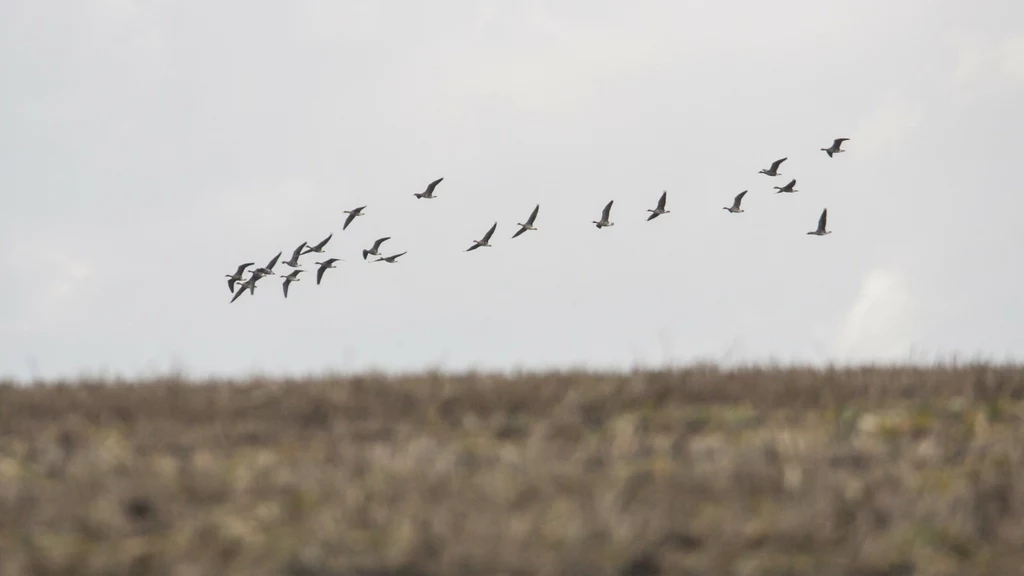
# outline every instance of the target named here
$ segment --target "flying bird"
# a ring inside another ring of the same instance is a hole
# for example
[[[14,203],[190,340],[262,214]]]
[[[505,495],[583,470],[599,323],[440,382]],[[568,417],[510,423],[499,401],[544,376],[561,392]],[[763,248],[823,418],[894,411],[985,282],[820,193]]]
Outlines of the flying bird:
[[[762,169],[759,173],[774,177],[780,174],[777,170],[782,163],[788,159],[787,156],[772,163],[769,169]]]
[[[298,259],[302,253],[303,248],[306,247],[306,242],[303,242],[294,250],[290,259],[282,263],[293,268],[297,268],[299,265]]]
[[[349,211],[343,211],[349,215],[345,221],[343,225],[343,230],[347,229],[348,225],[358,216],[365,215],[362,211],[366,208],[366,206],[362,206]]]
[[[384,237],[376,240],[373,245],[369,250],[364,249],[362,252],[364,260],[366,260],[368,255],[380,256],[379,249],[382,243],[391,238],[389,237]]]
[[[322,253],[324,252],[323,248],[329,241],[332,238],[333,234],[332,232],[331,234],[319,243],[313,246],[308,246],[302,253],[302,255],[315,252],[316,253]]]
[[[433,194],[436,187],[443,179],[443,177],[430,183],[426,188],[424,192],[413,194],[418,198],[424,198],[431,199],[435,197]]]
[[[836,153],[841,153],[846,151],[841,149],[842,143],[849,140],[849,138],[837,138],[829,148],[822,148],[821,150],[826,152],[830,158]]]
[[[538,214],[539,208],[539,203],[531,213],[529,217],[525,223],[517,223],[517,225],[521,227],[511,238],[515,238],[522,234],[528,230],[536,230],[534,223]]]
[[[235,282],[242,282],[242,275],[246,267],[254,265],[254,262],[249,262],[238,266],[237,270],[233,274],[225,275],[228,279],[228,286],[230,291],[234,293],[234,286]]]
[[[667,191],[663,191],[663,193],[660,198],[657,205],[656,209],[652,210],[648,209],[647,211],[652,213],[647,219],[648,222],[653,219],[662,214],[671,213],[667,210],[665,208],[667,197]]]
[[[796,183],[796,179],[793,179],[783,187],[777,187],[779,186],[774,187],[778,192],[775,193],[788,193],[799,192],[794,187]]]
[[[815,231],[807,232],[808,235],[814,235],[821,236],[826,235],[831,233],[831,231],[826,231],[827,209],[828,208],[824,209],[819,218],[817,229]]]
[[[245,282],[241,283],[230,303],[232,303],[236,300],[247,290],[249,291],[251,295],[254,294],[254,291],[256,283],[264,275],[258,274],[255,270],[253,273]]]
[[[298,274],[305,270],[300,269],[296,269],[284,277],[283,284],[282,284],[284,296],[287,299],[289,284],[295,281],[299,281]]]
[[[325,271],[329,268],[335,268],[334,263],[342,260],[332,257],[328,259],[323,262],[319,262],[315,263],[319,266],[317,273],[317,284],[319,285],[323,276]]]
[[[612,207],[614,200],[612,200],[605,206],[602,212],[602,216],[600,221],[592,221],[597,227],[599,229],[603,227],[613,226],[615,224],[609,221],[610,211]]]
[[[741,213],[745,211],[741,209],[741,203],[743,198],[747,192],[747,190],[744,190],[735,197],[733,203],[731,207],[722,207],[731,213]]]
[[[273,269],[283,252],[279,252],[267,265],[267,266],[256,269],[253,273],[255,276],[258,272],[259,276],[266,276],[275,275]]]
[[[398,254],[397,254],[386,257],[381,257],[374,261],[375,262],[384,261],[390,263],[395,263],[396,259],[401,256],[408,252],[403,252]]]
[[[480,247],[491,247],[489,241],[491,237],[495,231],[497,222],[495,222],[481,240],[476,240],[472,246],[466,250],[468,252],[476,249]]]

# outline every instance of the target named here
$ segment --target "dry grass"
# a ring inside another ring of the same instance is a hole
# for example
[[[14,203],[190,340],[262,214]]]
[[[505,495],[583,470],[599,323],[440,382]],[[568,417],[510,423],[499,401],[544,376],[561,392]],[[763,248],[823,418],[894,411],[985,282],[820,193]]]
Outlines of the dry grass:
[[[673,373],[527,375],[510,379],[485,375],[266,381],[198,386],[180,381],[20,388],[0,385],[0,574],[229,574],[294,576],[492,574],[955,575],[1024,573],[1024,368],[972,366],[955,368],[815,370],[794,369],[722,371],[706,366]]]

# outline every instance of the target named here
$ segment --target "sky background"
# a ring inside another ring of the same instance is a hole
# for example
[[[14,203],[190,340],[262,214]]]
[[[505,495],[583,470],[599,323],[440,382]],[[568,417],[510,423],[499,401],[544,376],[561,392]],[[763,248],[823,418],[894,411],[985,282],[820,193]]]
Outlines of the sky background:
[[[23,379],[86,375],[141,375],[173,369],[195,375],[292,374],[358,370],[612,368],[708,360],[732,362],[926,361],[950,357],[1024,360],[1024,279],[1020,134],[1024,129],[1024,4],[1018,1],[725,1],[473,0],[434,2],[327,1],[7,0],[0,4],[0,333],[0,377]],[[313,243],[334,232],[326,253],[303,256],[304,273],[284,300],[278,277],[267,278],[232,305],[224,277],[245,261],[261,264],[305,241]],[[409,251],[397,264],[365,263],[359,251],[383,235],[385,253]],[[315,285],[316,256],[345,258]],[[509,238],[539,202],[538,230]],[[463,252],[497,220],[492,248]],[[614,227],[598,230],[591,224],[611,198]],[[831,236],[806,236],[827,206]],[[672,213],[645,222],[663,189]],[[342,233],[343,210],[363,205],[367,212]],[[840,136],[852,138],[833,160],[819,150]],[[412,197],[442,175],[434,201]],[[746,188],[742,215],[721,210]],[[785,155],[779,178],[757,173]],[[772,193],[792,177],[798,179],[796,194]]]

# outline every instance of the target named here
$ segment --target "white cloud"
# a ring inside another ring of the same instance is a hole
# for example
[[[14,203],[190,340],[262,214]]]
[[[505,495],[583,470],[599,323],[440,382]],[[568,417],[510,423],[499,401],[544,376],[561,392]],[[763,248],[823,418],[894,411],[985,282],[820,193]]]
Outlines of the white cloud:
[[[904,278],[899,272],[883,269],[875,269],[868,273],[863,280],[860,293],[846,315],[838,333],[837,344],[838,359],[855,361],[872,360],[896,360],[907,357],[912,347],[913,329],[914,299]]]
[[[1004,40],[1001,45],[1001,57],[1002,71],[1005,76],[1014,81],[1024,81],[1024,36],[1016,36]]]
[[[924,110],[920,103],[911,101],[900,92],[892,91],[885,96],[880,103],[861,120],[850,139],[857,142],[858,154],[866,157],[870,157],[900,143],[908,132],[919,125],[924,120]]]

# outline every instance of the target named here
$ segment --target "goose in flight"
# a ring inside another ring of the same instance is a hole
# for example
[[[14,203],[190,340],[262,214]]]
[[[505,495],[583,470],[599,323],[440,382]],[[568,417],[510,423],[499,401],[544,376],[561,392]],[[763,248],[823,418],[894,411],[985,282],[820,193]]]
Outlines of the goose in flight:
[[[849,138],[837,138],[829,148],[822,148],[821,150],[826,152],[830,158],[836,153],[841,153],[846,151],[841,149],[842,143],[849,140]]]
[[[240,284],[231,301],[232,304],[236,300],[247,290],[253,295],[256,284],[256,282],[264,276],[254,271],[252,275],[244,282]]]
[[[824,209],[819,218],[817,229],[814,231],[807,232],[808,235],[814,235],[821,236],[826,235],[831,233],[831,231],[826,231],[827,209],[828,208]]]
[[[381,257],[374,261],[375,262],[384,261],[390,263],[395,263],[396,259],[401,256],[408,252],[403,252],[398,254],[397,254],[386,257]]]
[[[234,283],[243,281],[242,275],[246,267],[254,265],[254,262],[249,262],[238,266],[237,270],[233,274],[225,275],[228,279],[228,286],[230,291],[234,293]]]
[[[303,242],[294,250],[290,259],[282,263],[293,268],[297,268],[299,264],[298,260],[303,250],[306,246],[306,242]]]
[[[425,198],[429,199],[436,198],[433,194],[436,187],[443,179],[443,177],[430,183],[426,188],[424,192],[413,194],[417,198]]]
[[[775,193],[788,193],[799,192],[794,187],[796,183],[796,179],[793,179],[783,187],[777,187],[779,186],[774,187],[778,192]]]
[[[348,225],[358,216],[365,215],[362,211],[366,208],[366,206],[362,206],[351,210],[343,211],[349,215],[345,221],[343,225],[343,230],[347,229]]]
[[[491,247],[489,241],[491,237],[495,231],[497,222],[495,222],[481,240],[476,240],[472,246],[466,250],[468,252],[476,249],[480,247]]]
[[[333,234],[332,232],[331,234],[319,243],[313,246],[309,246],[300,254],[317,253],[322,253],[324,252],[323,248],[329,241],[332,238]]]
[[[287,298],[289,285],[295,281],[299,281],[298,275],[305,270],[300,269],[296,269],[284,277],[284,280],[282,285],[283,289],[284,297]]]
[[[671,213],[667,210],[665,208],[667,197],[667,191],[663,191],[663,193],[660,198],[657,205],[656,209],[652,210],[648,209],[647,211],[652,213],[647,219],[648,222],[653,219],[662,214]]]
[[[600,221],[592,221],[597,227],[599,229],[603,227],[613,226],[615,224],[609,221],[610,215],[610,211],[612,207],[614,200],[612,200],[605,206],[602,212],[602,216]]]
[[[539,208],[539,203],[534,209],[525,223],[517,223],[517,225],[521,227],[511,238],[515,238],[522,234],[528,230],[536,230],[534,223],[538,214]]]
[[[315,262],[319,267],[317,273],[317,285],[319,285],[323,276],[325,271],[329,268],[335,268],[334,263],[340,261],[340,259],[332,257],[328,259],[323,262]]]
[[[259,274],[259,276],[268,276],[275,275],[273,269],[283,252],[279,252],[267,265],[266,267],[262,267],[255,270],[253,274]]]
[[[789,158],[787,156],[772,163],[769,169],[762,169],[759,173],[774,177],[780,174],[777,170],[781,164]]]
[[[744,190],[735,197],[733,203],[731,207],[722,207],[731,213],[741,213],[745,211],[741,209],[741,203],[743,198],[747,192],[747,190]]]
[[[391,238],[389,237],[383,237],[378,239],[377,239],[369,250],[364,249],[362,252],[364,260],[366,260],[368,255],[380,256],[379,249],[382,243]]]

